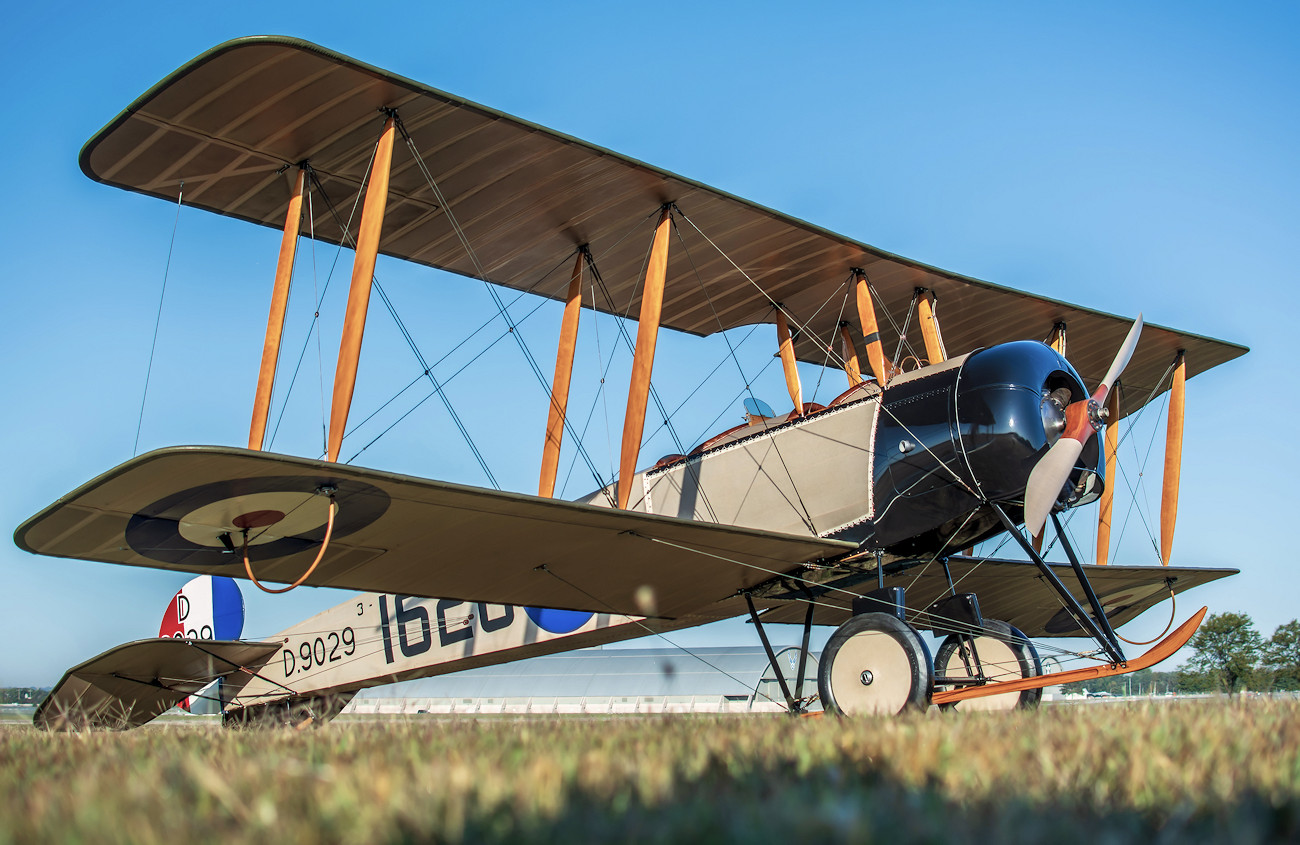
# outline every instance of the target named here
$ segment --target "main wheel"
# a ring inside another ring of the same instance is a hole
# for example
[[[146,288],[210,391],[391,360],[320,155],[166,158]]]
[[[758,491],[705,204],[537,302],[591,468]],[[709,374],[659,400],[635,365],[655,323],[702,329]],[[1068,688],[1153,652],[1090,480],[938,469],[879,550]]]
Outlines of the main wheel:
[[[1041,662],[1033,645],[1023,633],[1006,622],[985,618],[983,634],[977,636],[949,635],[939,648],[935,662],[935,675],[940,678],[973,678],[981,675],[990,680],[1011,680],[1042,675]],[[959,709],[963,711],[1001,711],[1036,707],[1042,697],[1042,688],[1019,691],[968,699],[944,706],[944,709]]]
[[[930,653],[925,643],[911,626],[889,614],[873,612],[853,616],[833,633],[822,653],[818,671],[818,684],[821,701],[826,712],[850,716],[865,715],[893,715],[908,710],[922,710],[928,707],[933,691],[933,674]]]

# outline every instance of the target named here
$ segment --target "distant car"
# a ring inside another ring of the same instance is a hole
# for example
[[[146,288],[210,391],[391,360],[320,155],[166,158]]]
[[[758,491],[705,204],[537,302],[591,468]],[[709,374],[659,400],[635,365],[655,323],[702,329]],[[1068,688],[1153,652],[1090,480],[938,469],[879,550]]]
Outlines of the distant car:
[[[1099,698],[1114,697],[1114,694],[1106,691],[1100,691],[1096,692],[1088,692],[1087,695],[1088,698]]]

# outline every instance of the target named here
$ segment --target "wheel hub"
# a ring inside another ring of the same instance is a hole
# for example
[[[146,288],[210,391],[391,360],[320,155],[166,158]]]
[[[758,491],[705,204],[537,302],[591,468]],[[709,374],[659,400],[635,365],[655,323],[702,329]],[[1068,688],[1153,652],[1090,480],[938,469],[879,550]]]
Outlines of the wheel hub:
[[[861,682],[864,686],[868,686],[872,684],[874,680],[874,674],[869,670],[863,670],[860,677]]]

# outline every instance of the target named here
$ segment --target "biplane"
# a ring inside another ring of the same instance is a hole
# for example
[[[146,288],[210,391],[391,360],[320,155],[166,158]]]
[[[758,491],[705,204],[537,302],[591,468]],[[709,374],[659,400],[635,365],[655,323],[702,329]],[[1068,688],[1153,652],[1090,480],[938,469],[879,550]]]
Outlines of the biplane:
[[[136,456],[73,491],[17,528],[16,544],[32,553],[249,580],[272,592],[304,584],[366,591],[264,643],[145,640],[101,655],[91,675],[120,678],[179,699],[217,676],[226,677],[230,721],[327,715],[362,687],[747,615],[771,655],[767,625],[801,624],[805,654],[813,626],[835,626],[820,661],[817,690],[781,684],[792,713],[819,704],[840,715],[888,714],[929,706],[999,709],[1034,705],[1045,685],[1140,670],[1170,656],[1194,634],[1205,607],[1134,659],[1116,629],[1167,598],[1237,571],[1172,565],[1186,379],[1246,353],[1243,346],[1035,296],[915,262],[620,155],[298,40],[255,36],[225,43],[187,63],[136,100],[85,145],[79,163],[92,180],[174,202],[183,183],[185,205],[283,231],[247,447],[182,445]],[[341,463],[378,253],[564,303],[554,375],[537,374],[549,401],[537,496],[404,475]],[[749,394],[743,423],[664,456],[642,454],[659,330],[702,336],[770,324],[792,407],[781,414]],[[354,251],[323,457],[296,457],[263,450],[296,250],[304,237]],[[633,357],[616,474],[573,502],[554,497],[561,449],[583,449],[567,405],[580,318],[592,310],[617,318]],[[1121,565],[1107,561],[1118,429],[1169,391],[1160,565]],[[1084,563],[1061,518],[1095,501],[1100,512],[1096,563]],[[842,371],[844,391],[824,405],[804,401],[799,363]],[[1089,665],[1045,676],[1039,654],[1057,638],[1085,638],[1096,646],[1066,654]],[[1017,545],[1024,557],[975,555],[976,546],[995,539]],[[1040,545],[1049,527],[1067,560],[1048,562]],[[122,684],[100,697],[130,705]],[[943,639],[933,656],[922,631]]]

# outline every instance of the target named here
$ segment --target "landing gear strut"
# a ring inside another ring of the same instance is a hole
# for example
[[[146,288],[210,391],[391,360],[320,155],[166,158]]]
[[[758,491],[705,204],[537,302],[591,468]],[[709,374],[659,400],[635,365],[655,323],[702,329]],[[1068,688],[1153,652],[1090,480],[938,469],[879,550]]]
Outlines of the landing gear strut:
[[[983,619],[983,634],[954,633],[947,637],[938,650],[935,661],[936,684],[954,688],[1037,676],[1042,674],[1042,666],[1035,648],[1024,634],[1006,622],[992,619]],[[964,711],[996,711],[1035,707],[1041,699],[1042,688],[997,694],[939,706],[946,710],[957,709]]]

